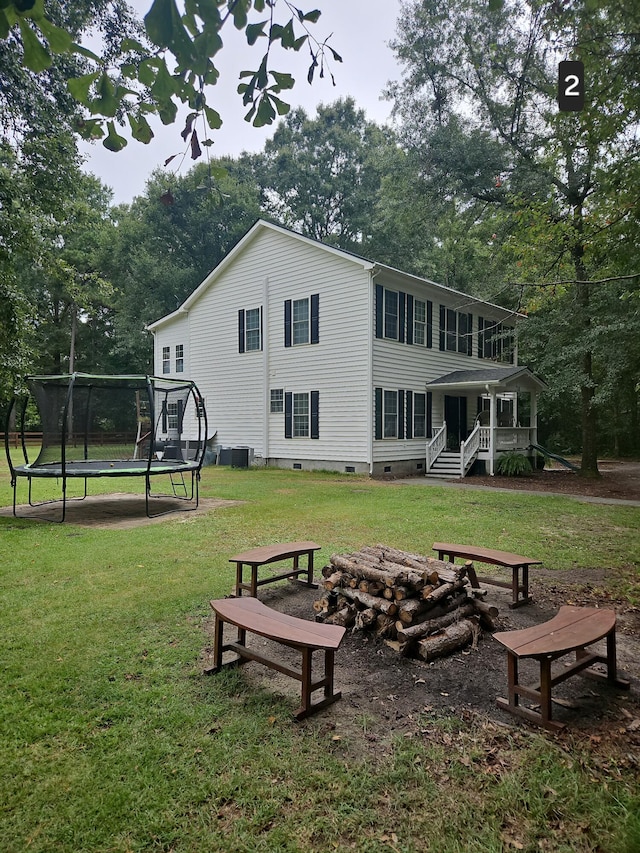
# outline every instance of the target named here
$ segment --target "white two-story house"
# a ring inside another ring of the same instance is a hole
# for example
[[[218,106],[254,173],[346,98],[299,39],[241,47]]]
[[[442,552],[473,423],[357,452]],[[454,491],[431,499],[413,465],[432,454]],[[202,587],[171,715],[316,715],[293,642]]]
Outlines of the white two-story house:
[[[261,464],[300,469],[323,469],[391,476],[434,473],[447,453],[455,453],[453,474],[465,475],[477,459],[492,473],[497,455],[507,449],[527,450],[536,440],[536,398],[544,384],[517,361],[516,328],[523,316],[435,283],[331,247],[264,221],[258,221],[176,311],[153,323],[155,375],[190,378],[203,394],[213,449],[251,448],[251,458]]]

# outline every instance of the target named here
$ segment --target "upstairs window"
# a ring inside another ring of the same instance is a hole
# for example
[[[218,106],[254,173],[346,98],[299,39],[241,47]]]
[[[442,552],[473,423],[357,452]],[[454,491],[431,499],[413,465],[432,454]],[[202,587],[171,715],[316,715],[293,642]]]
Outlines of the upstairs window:
[[[467,355],[473,355],[472,343],[473,317],[471,313],[457,311],[440,305],[440,326],[439,347],[441,351],[457,352]]]
[[[162,374],[168,374],[171,372],[171,368],[170,347],[165,345],[162,349]]]
[[[319,294],[314,294],[309,297],[295,300],[286,300],[284,304],[284,339],[285,347],[296,346],[319,343]]]
[[[499,322],[490,319],[479,317],[478,322],[478,357],[506,363],[513,363],[515,346],[514,335],[514,329]]]
[[[180,344],[175,346],[175,367],[176,373],[184,372],[184,345]]]
[[[262,307],[242,310],[238,311],[238,346],[239,352],[258,351],[262,349]]]
[[[385,289],[384,294],[384,337],[393,340],[398,340],[399,321],[398,294],[397,292]]]

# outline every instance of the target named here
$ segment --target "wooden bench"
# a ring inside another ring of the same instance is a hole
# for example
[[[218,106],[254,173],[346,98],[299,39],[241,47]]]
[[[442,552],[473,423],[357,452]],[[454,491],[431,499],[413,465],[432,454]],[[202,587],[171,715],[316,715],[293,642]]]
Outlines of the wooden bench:
[[[439,559],[453,562],[458,557],[494,565],[507,567],[512,569],[512,582],[507,582],[488,577],[478,577],[472,566],[468,573],[473,587],[479,588],[479,581],[493,585],[512,589],[512,599],[511,608],[517,607],[530,601],[529,588],[529,565],[540,565],[542,561],[524,556],[492,549],[467,545],[435,542],[432,549],[438,552]]]
[[[273,610],[256,598],[245,597],[214,600],[210,602],[215,614],[214,647],[214,667],[206,672],[218,672],[225,666],[234,666],[253,660],[301,682],[301,705],[293,715],[300,720],[338,700],[341,696],[341,692],[334,692],[334,655],[342,640],[346,629],[340,626],[322,624],[301,619]],[[301,670],[295,670],[246,646],[246,632],[253,633],[289,647],[300,650],[302,657]],[[324,675],[315,682],[312,676],[312,653],[317,650],[324,650]],[[225,622],[238,627],[237,641],[224,643],[223,631]],[[224,651],[234,651],[238,657],[223,665],[222,657]],[[312,704],[312,693],[323,687],[324,697]]]
[[[552,687],[582,671],[591,677],[602,678],[623,689],[629,689],[629,682],[618,678],[616,668],[616,640],[615,636],[616,616],[613,610],[568,606],[562,606],[556,616],[545,623],[521,630],[495,633],[493,637],[506,647],[508,655],[508,700],[499,697],[496,704],[503,709],[553,731],[561,730],[566,725],[552,720]],[[540,662],[540,684],[534,687],[524,686],[519,682],[518,663],[520,658],[530,658]],[[576,661],[555,677],[551,676],[551,663],[574,650],[576,654]],[[586,647],[606,637],[607,653],[603,655],[587,652]],[[540,704],[540,711],[522,707],[519,703],[520,695],[534,700]],[[589,668],[595,663],[605,663],[607,668],[606,674]]]
[[[262,585],[272,583],[278,580],[289,578],[295,578],[300,580],[299,575],[306,575],[305,585],[316,589],[318,585],[313,582],[313,563],[314,551],[319,550],[321,546],[312,541],[298,541],[257,547],[230,558],[230,562],[236,562],[236,578],[235,595],[240,597],[244,589],[252,596],[257,598],[257,588]],[[293,565],[291,570],[262,580],[258,580],[258,567],[292,558]],[[251,576],[249,583],[243,581],[243,569],[244,565],[250,566]],[[300,567],[300,557],[307,556],[307,567]]]

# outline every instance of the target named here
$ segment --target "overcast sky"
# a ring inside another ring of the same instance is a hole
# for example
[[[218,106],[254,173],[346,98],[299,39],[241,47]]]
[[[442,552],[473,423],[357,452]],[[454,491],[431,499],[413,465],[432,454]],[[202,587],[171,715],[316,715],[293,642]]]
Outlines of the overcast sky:
[[[395,34],[400,0],[316,0],[322,15],[312,32],[321,40],[332,33],[331,44],[343,59],[342,63],[330,63],[336,83],[334,87],[328,74],[322,80],[317,77],[311,86],[305,81],[310,55],[303,50],[298,54],[280,51],[273,65],[274,69],[292,73],[296,80],[295,89],[282,95],[293,107],[302,106],[312,116],[318,103],[330,103],[342,97],[352,96],[358,107],[364,109],[368,119],[381,123],[389,120],[391,104],[379,98],[388,80],[399,78],[398,68],[388,44]],[[216,64],[222,73],[219,82],[209,93],[210,102],[222,115],[224,126],[210,135],[215,144],[209,149],[213,156],[237,156],[243,151],[259,151],[274,131],[275,125],[257,130],[244,120],[245,108],[237,91],[239,71],[258,67],[261,54],[257,48],[248,54],[241,34],[231,31],[223,35],[225,45]],[[131,140],[124,150],[114,153],[104,148],[100,142],[82,145],[82,151],[88,157],[84,169],[96,175],[114,191],[114,203],[129,202],[144,191],[146,181],[152,171],[173,154],[182,154],[186,147],[180,135],[183,125],[179,120],[166,128],[158,121],[152,124],[156,136],[148,146]],[[188,156],[183,160],[177,156],[168,167],[184,173],[194,164]],[[150,8],[151,0],[136,0],[130,4],[143,13]],[[305,4],[305,10],[315,8],[314,4]]]

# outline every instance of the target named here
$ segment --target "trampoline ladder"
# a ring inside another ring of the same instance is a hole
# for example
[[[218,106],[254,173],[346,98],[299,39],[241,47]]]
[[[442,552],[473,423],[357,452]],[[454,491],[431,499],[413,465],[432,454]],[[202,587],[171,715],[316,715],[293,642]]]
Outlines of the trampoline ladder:
[[[170,473],[170,480],[174,496],[187,498],[188,494],[187,487],[184,478],[184,474],[181,472]],[[177,493],[181,490],[181,494]]]

